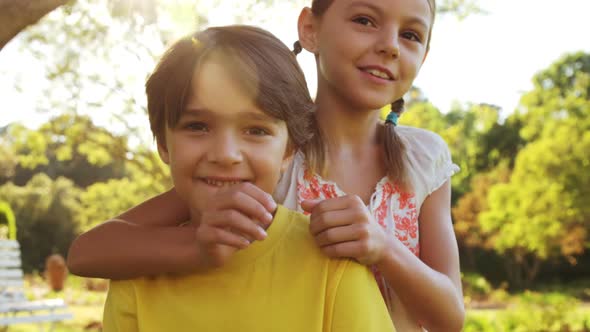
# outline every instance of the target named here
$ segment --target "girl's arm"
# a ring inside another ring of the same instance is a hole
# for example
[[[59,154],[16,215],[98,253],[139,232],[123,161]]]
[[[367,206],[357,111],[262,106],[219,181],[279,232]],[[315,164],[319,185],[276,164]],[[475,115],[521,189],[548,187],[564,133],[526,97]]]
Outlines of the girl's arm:
[[[404,305],[407,311],[430,332],[445,331],[461,331],[465,315],[461,284],[458,248],[452,225],[450,210],[450,203],[451,193],[449,179],[443,185],[426,198],[422,206],[419,218],[420,232],[420,259],[410,252],[403,244],[393,237],[389,238],[389,249],[378,264],[379,269]]]
[[[330,257],[350,257],[366,265],[377,265],[379,270],[411,316],[430,332],[445,331],[443,332],[461,331],[465,315],[461,288],[458,250],[450,215],[450,183],[448,179],[442,186],[435,191],[424,201],[419,218],[421,258],[416,257],[409,249],[394,236],[387,234],[371,215],[364,203],[358,196],[350,195],[319,201],[304,201],[301,208],[311,213],[310,230],[321,250]]]
[[[223,264],[235,250],[242,249],[248,246],[251,240],[263,240],[266,235],[264,231],[272,220],[272,213],[277,207],[271,195],[266,193],[251,183],[244,183],[218,193],[206,204],[207,208],[200,212],[200,226],[178,227],[180,223],[190,220],[191,213],[188,208],[173,190],[157,196],[102,224],[79,236],[71,245],[68,256],[68,267],[72,273],[82,276],[115,279],[127,279],[169,273],[176,274],[189,272]]]
[[[74,274],[87,277],[94,277],[116,279],[124,279],[157,274],[187,272],[197,268],[199,256],[198,248],[195,244],[195,231],[193,227],[175,227],[180,223],[189,220],[189,209],[177,195],[175,191],[171,189],[127,211],[113,219],[99,225],[77,237],[70,247],[67,260],[69,270]]]

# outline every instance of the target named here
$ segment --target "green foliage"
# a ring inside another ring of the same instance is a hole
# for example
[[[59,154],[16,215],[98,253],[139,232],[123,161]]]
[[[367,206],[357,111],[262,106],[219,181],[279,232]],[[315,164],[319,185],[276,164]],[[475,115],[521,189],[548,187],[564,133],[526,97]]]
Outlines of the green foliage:
[[[549,137],[560,123],[573,120],[583,128],[589,128],[590,124],[590,71],[590,54],[579,52],[572,54],[568,54],[559,59],[548,68],[538,73],[533,79],[534,86],[533,90],[523,95],[521,102],[521,106],[514,117],[520,119],[524,125],[521,132],[523,138],[529,141],[534,141],[543,136]]]
[[[471,299],[480,299],[484,298],[488,296],[492,290],[491,284],[481,275],[474,273],[462,273],[461,277],[464,297]]]
[[[166,188],[162,185],[152,181],[147,176],[146,179],[131,179],[127,178],[119,179],[113,179],[106,182],[97,183],[90,186],[80,197],[82,209],[79,215],[80,225],[84,231],[127,210],[151,197],[163,192]]]
[[[492,171],[475,175],[472,179],[470,185],[471,191],[463,195],[452,209],[455,233],[461,247],[466,249],[475,248],[480,248],[487,249],[491,248],[490,238],[490,234],[483,231],[479,220],[479,216],[482,211],[488,210],[488,204],[487,199],[490,188],[496,184],[509,182],[510,170],[506,162],[500,164]],[[467,252],[468,256],[472,253]]]
[[[0,229],[5,226],[6,230],[6,234],[5,237],[12,240],[16,239],[16,233],[17,231],[15,217],[13,212],[10,206],[7,202],[0,200]],[[0,238],[3,238],[3,232],[0,232]]]
[[[16,167],[18,162],[17,157],[15,153],[11,147],[12,146],[8,139],[8,135],[4,132],[8,130],[0,127],[0,184],[6,181],[10,178],[14,176]]]
[[[559,332],[563,331],[576,332],[587,332],[590,328],[590,323],[587,312],[580,307],[580,303],[576,299],[556,293],[541,294],[526,292],[519,297],[515,305],[509,306],[506,310],[496,311],[487,315],[483,314],[468,314],[463,331],[492,332]]]
[[[505,313],[500,321],[501,328],[505,331],[545,331],[550,332],[554,331],[558,332],[571,330],[573,326],[583,324],[584,319],[578,315],[574,309],[579,306],[579,302],[572,298],[559,294],[539,294],[527,292],[521,298],[518,305],[515,310],[510,310]]]
[[[499,109],[492,105],[483,104],[479,105],[468,105],[465,109],[457,104],[449,113],[444,114],[421,96],[419,90],[413,89],[408,109],[399,120],[402,124],[430,130],[442,136],[450,147],[453,160],[461,168],[461,172],[453,176],[452,181],[454,197],[458,198],[470,190],[471,179],[478,173],[492,170],[502,160],[509,160],[518,149],[518,130],[510,126],[500,125],[499,120]]]
[[[9,203],[14,212],[18,228],[17,239],[21,245],[23,264],[23,268],[27,273],[34,270],[42,271],[46,257],[53,253],[59,253],[65,256],[71,242],[77,234],[77,226],[75,222],[75,217],[79,210],[80,206],[78,199],[80,191],[69,179],[59,178],[54,181],[44,174],[37,174],[25,186],[21,187],[8,183],[0,187],[0,199]]]
[[[112,178],[121,178],[125,173],[125,164],[127,160],[129,151],[126,137],[113,135],[106,130],[93,124],[88,116],[64,115],[53,118],[36,130],[31,130],[19,125],[13,125],[9,127],[9,135],[11,140],[7,142],[19,160],[12,179],[16,184],[24,184],[35,174],[41,172],[48,174],[52,178],[62,176],[72,179],[77,185],[85,187],[93,183]]]

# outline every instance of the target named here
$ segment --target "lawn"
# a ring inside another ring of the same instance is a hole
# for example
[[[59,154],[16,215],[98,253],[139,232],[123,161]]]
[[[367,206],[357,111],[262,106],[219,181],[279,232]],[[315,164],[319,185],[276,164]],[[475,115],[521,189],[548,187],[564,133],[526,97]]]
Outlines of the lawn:
[[[590,303],[580,301],[570,294],[588,294],[588,283],[581,286],[555,289],[548,289],[543,292],[524,292],[516,294],[509,294],[505,292],[497,292],[501,296],[489,296],[498,300],[493,308],[471,308],[468,300],[468,306],[465,332],[472,332],[553,331],[590,332]],[[100,323],[102,316],[103,305],[106,297],[107,282],[103,280],[79,278],[70,276],[67,281],[65,290],[59,293],[51,292],[40,277],[26,277],[28,295],[31,299],[54,298],[63,298],[68,304],[68,309],[73,315],[73,319],[57,323],[54,328],[54,332],[77,332],[100,331]],[[38,324],[21,324],[8,327],[7,332],[31,332],[40,330]],[[535,324],[554,324],[553,328],[539,330]],[[44,329],[50,325],[46,323],[42,325]]]

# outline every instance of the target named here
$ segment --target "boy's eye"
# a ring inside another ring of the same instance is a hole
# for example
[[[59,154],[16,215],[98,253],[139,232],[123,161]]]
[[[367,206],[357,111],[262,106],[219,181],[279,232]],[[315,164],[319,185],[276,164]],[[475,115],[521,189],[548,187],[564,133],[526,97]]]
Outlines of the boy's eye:
[[[270,131],[264,128],[257,127],[253,127],[246,130],[247,134],[255,136],[266,136],[271,134]]]
[[[360,16],[353,19],[353,22],[366,26],[369,26],[374,27],[375,25],[370,18],[364,16]]]
[[[206,123],[200,122],[190,122],[186,124],[183,127],[191,131],[208,131],[208,127]]]

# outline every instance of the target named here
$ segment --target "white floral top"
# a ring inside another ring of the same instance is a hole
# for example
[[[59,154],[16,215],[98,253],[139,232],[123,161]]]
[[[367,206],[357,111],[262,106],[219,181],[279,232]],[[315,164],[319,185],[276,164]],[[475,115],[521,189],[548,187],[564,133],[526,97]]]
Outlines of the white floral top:
[[[397,185],[391,182],[386,176],[378,182],[369,203],[368,207],[377,222],[384,228],[399,239],[416,256],[420,255],[418,218],[421,206],[427,196],[437,189],[455,173],[460,169],[452,162],[448,146],[440,136],[429,131],[412,127],[398,126],[396,130],[405,144],[407,154],[406,164],[409,177],[412,183],[413,192],[405,192]],[[289,208],[302,212],[301,202],[308,199],[331,198],[346,195],[334,182],[323,179],[318,175],[310,172],[306,167],[303,154],[298,152],[289,168],[283,175],[274,195],[276,200]],[[411,320],[402,306],[377,270],[373,269],[377,281],[388,306],[391,311],[392,317],[398,331],[421,331],[419,325]]]

